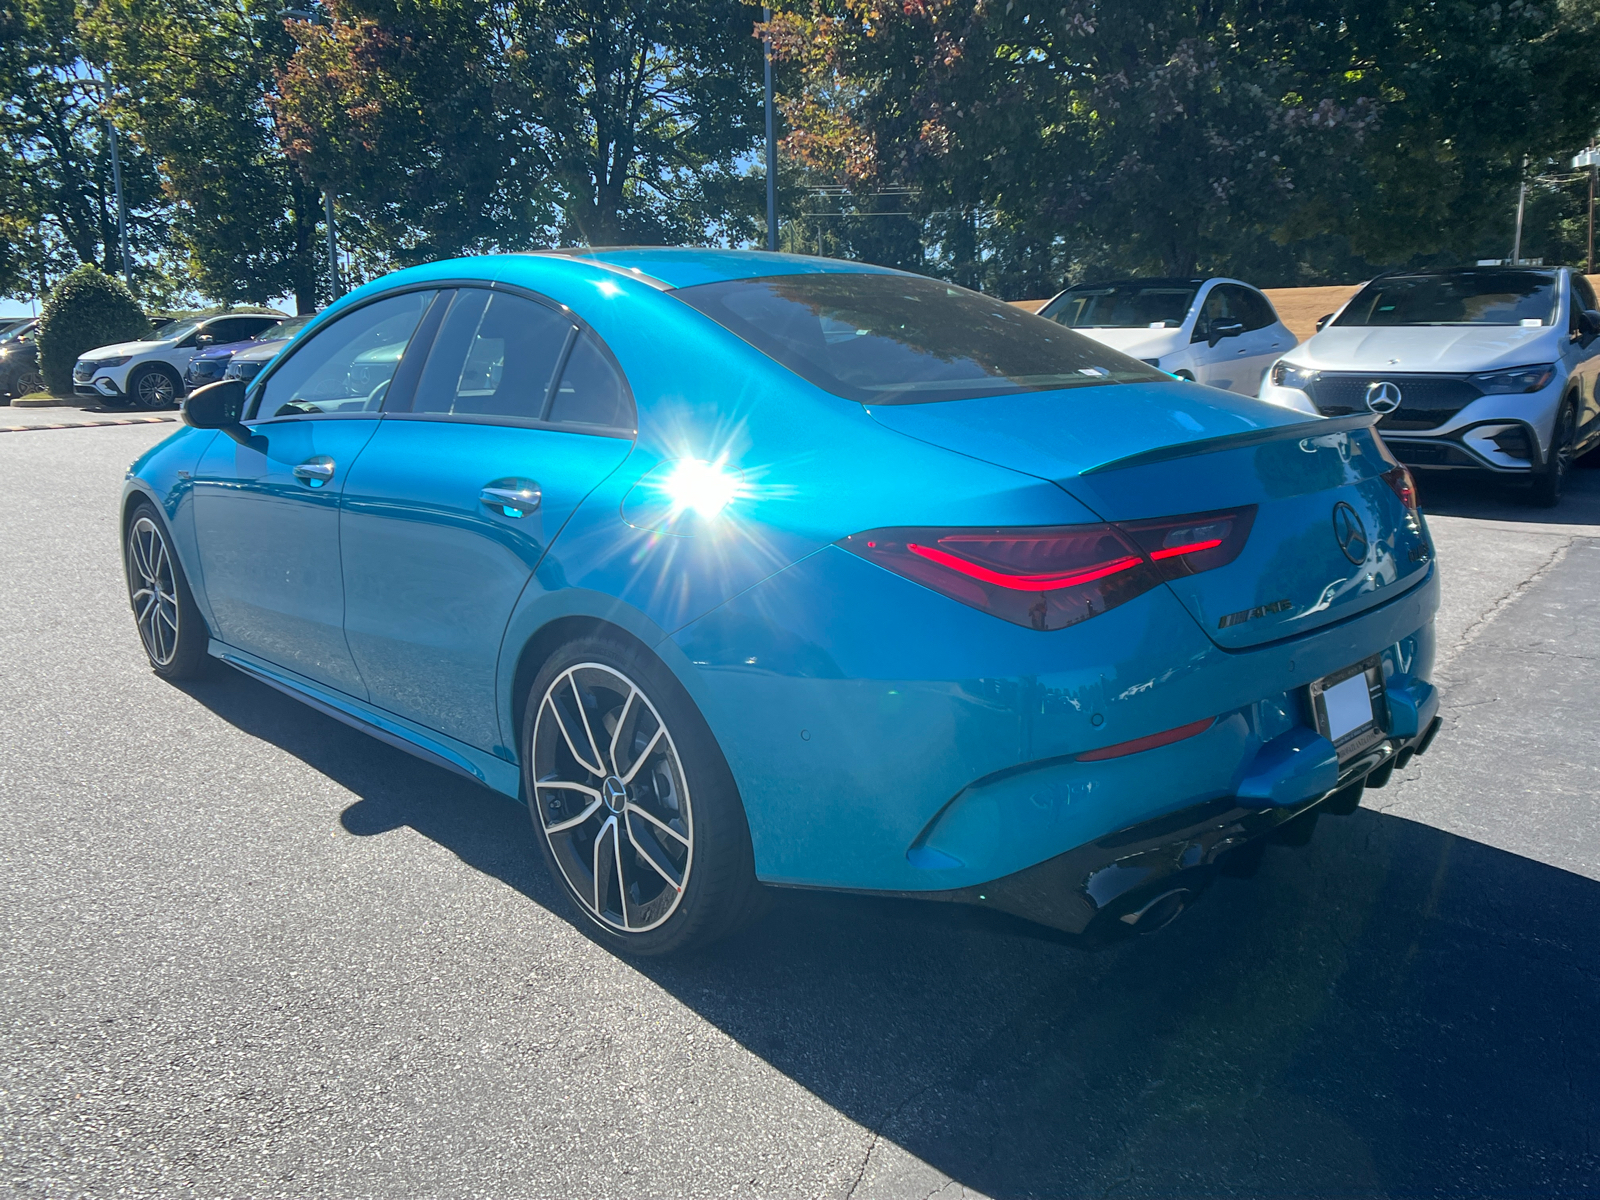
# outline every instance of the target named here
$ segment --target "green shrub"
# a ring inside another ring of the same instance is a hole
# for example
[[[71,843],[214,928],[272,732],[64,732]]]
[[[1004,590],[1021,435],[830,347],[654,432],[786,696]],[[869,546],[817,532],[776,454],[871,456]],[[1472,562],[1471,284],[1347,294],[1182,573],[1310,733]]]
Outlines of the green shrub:
[[[98,267],[86,264],[72,271],[54,288],[43,307],[37,334],[38,361],[48,390],[55,395],[69,395],[73,392],[72,369],[79,356],[100,346],[142,338],[152,327],[124,283],[105,274]]]

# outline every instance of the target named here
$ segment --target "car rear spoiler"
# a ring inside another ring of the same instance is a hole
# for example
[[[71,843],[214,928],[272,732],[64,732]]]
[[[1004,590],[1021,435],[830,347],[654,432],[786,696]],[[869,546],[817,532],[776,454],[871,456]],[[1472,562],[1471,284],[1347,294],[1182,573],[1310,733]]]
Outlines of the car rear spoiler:
[[[1251,430],[1188,442],[1159,447],[1097,465],[1080,472],[1080,477],[1098,474],[1161,462],[1247,447],[1282,440],[1324,436],[1374,426],[1380,418],[1379,414],[1361,413],[1332,418],[1313,418],[1287,425]]]

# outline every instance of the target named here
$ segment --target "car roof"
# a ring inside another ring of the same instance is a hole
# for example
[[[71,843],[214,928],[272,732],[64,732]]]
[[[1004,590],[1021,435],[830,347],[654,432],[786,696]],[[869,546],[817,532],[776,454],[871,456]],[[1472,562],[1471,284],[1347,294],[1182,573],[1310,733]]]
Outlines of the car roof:
[[[630,247],[575,248],[528,252],[536,256],[561,257],[587,262],[671,289],[732,280],[795,274],[828,273],[905,274],[890,268],[837,259],[754,250],[684,247],[634,246]]]
[[[1072,285],[1064,290],[1071,291],[1079,289],[1128,285],[1182,287],[1192,287],[1199,286],[1214,279],[1228,279],[1232,282],[1231,277],[1217,276],[1210,276],[1186,278],[1168,277],[1134,277],[1087,281]]]

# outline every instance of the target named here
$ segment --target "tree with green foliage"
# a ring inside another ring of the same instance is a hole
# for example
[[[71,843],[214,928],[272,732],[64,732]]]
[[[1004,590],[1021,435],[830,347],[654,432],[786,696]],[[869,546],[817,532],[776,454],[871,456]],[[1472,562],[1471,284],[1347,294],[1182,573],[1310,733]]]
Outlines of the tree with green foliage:
[[[591,242],[695,240],[720,227],[746,229],[760,203],[759,180],[737,173],[736,162],[760,137],[760,54],[749,7],[735,0],[329,0],[330,24],[297,26],[301,48],[282,80],[278,112],[283,136],[311,179],[333,189],[367,229],[380,231],[401,263],[470,250],[544,245],[558,239]]]
[[[81,354],[101,346],[142,338],[152,327],[132,295],[121,281],[106,274],[92,264],[84,264],[67,275],[53,290],[43,306],[37,334],[37,350],[40,369],[52,394],[69,395],[73,392],[72,369]]]
[[[1408,0],[1355,0],[1332,9],[1300,0],[1266,7],[1252,0],[1138,0],[1110,7],[1085,0],[1009,0],[1003,8],[989,0],[811,0],[779,10],[770,28],[790,82],[784,97],[789,149],[819,177],[861,195],[904,188],[945,240],[933,250],[949,275],[1008,276],[1003,290],[1045,294],[1072,271],[1189,273],[1247,267],[1270,282],[1310,282],[1322,263],[1337,275],[1429,255],[1471,259],[1508,213],[1522,154],[1542,158],[1583,144],[1600,108],[1600,77],[1588,67],[1597,0],[1565,0],[1557,5],[1439,5]],[[981,212],[991,237],[983,250],[968,232]],[[996,266],[1018,251],[1036,268],[1020,272]],[[1054,263],[1054,278],[1031,277]]]
[[[323,208],[320,193],[302,175],[278,141],[271,102],[295,46],[278,15],[280,0],[92,0],[84,10],[83,26],[93,48],[108,63],[119,114],[157,165],[168,195],[177,203],[172,235],[201,294],[227,304],[242,301],[260,303],[292,293],[301,312],[315,311],[320,263],[317,230]]]
[[[10,295],[42,287],[45,280],[60,277],[78,263],[98,263],[107,271],[121,271],[121,261],[107,127],[109,93],[104,68],[86,52],[72,0],[0,0],[0,161],[0,190],[10,220],[0,221],[0,259],[12,264],[2,290]],[[121,166],[131,242],[136,252],[159,249],[167,237],[167,204],[150,157],[129,140],[122,141]]]

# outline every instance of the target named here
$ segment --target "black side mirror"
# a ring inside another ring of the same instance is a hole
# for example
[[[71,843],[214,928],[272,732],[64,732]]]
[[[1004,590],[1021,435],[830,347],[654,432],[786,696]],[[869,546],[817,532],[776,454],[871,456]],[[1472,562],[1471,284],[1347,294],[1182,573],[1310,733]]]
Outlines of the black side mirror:
[[[1586,346],[1600,336],[1600,311],[1589,309],[1579,311],[1578,318],[1581,345]]]
[[[240,445],[249,445],[251,432],[241,422],[247,389],[243,381],[225,379],[197,389],[188,395],[182,404],[181,415],[185,423],[195,428],[220,430]]]
[[[1334,314],[1330,313],[1322,316],[1317,319],[1315,327],[1316,332],[1321,332],[1332,318]]]
[[[1208,345],[1212,347],[1216,346],[1220,340],[1241,335],[1244,331],[1244,324],[1237,320],[1214,319],[1210,324],[1208,331]]]
[[[215,343],[215,336],[208,333],[199,333],[195,339],[195,345],[202,347],[206,347]]]

